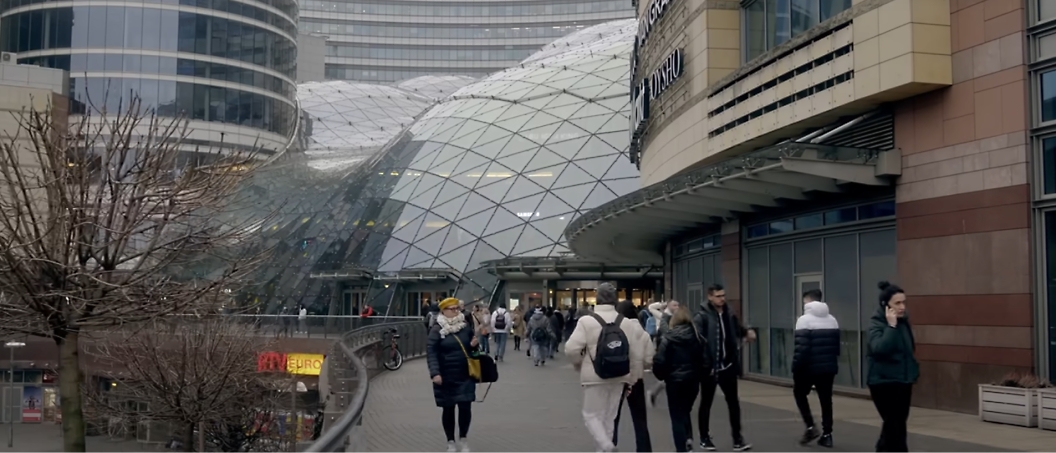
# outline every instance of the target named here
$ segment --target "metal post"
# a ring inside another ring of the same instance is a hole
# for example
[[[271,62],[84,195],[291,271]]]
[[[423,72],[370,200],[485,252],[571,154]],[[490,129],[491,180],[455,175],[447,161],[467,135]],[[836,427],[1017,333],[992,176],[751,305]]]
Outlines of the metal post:
[[[13,414],[11,414],[11,404],[6,400],[14,396],[14,379],[13,375],[14,371],[14,346],[9,347],[10,353],[10,359],[9,363],[10,369],[10,375],[8,397],[4,400],[6,407],[3,409],[8,412],[9,424],[9,434],[8,449],[13,448],[14,425],[13,424]]]

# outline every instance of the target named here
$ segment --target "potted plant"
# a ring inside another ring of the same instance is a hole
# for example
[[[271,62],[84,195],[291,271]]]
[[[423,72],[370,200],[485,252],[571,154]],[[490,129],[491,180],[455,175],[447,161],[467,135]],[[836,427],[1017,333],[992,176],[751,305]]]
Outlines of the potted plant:
[[[1038,426],[1043,429],[1056,431],[1056,390],[1050,386],[1049,388],[1042,388],[1037,390],[1038,420]]]
[[[1038,427],[1038,389],[1049,387],[1048,383],[1032,374],[1019,372],[1011,372],[999,381],[992,384],[979,384],[979,415],[981,420],[991,422],[1008,424],[1027,427]]]

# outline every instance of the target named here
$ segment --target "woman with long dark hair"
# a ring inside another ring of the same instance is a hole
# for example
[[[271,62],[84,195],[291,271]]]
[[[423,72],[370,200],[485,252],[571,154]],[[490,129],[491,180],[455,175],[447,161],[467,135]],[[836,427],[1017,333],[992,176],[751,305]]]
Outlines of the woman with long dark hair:
[[[648,429],[646,406],[646,397],[643,379],[638,379],[625,397],[626,403],[630,411],[636,439],[636,452],[652,452],[650,435]],[[632,302],[625,300],[616,305],[617,312],[627,319],[637,319],[636,308]],[[642,356],[646,358],[646,369],[651,365],[653,352],[652,343],[644,340],[642,344],[649,344],[647,349]],[[612,443],[617,446],[620,416],[622,411],[622,405],[615,420]],[[641,328],[644,338],[648,339],[648,334]],[[630,332],[624,333],[629,336],[633,334]]]
[[[674,308],[669,320],[669,326],[660,338],[660,342],[653,363],[653,374],[665,382],[675,448],[679,452],[692,451],[693,442],[692,411],[694,403],[698,396],[704,368],[704,339],[698,333],[692,322],[692,315],[687,307]],[[707,438],[708,432],[700,433],[702,439]]]
[[[455,421],[457,408],[460,447],[463,452],[469,452],[467,437],[471,419],[471,404],[476,398],[476,380],[469,375],[468,357],[478,346],[478,340],[471,322],[467,322],[457,299],[449,298],[439,303],[441,314],[430,331],[427,343],[427,359],[436,405],[442,409],[442,424],[447,440],[447,452],[456,452],[455,433]]]
[[[915,341],[906,308],[906,296],[903,289],[886,281],[881,281],[878,286],[880,291],[879,299],[880,305],[871,318],[868,334],[868,356],[869,372],[867,381],[874,404],[883,421],[880,437],[876,444],[876,452],[908,452],[907,435],[907,420],[909,415],[913,385],[919,377],[919,365],[914,355]]]

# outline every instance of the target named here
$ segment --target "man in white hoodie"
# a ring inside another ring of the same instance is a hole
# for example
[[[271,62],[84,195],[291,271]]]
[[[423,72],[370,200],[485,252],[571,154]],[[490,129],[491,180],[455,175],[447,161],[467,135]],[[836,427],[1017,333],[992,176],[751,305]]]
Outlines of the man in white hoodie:
[[[491,317],[491,332],[496,345],[495,350],[495,361],[504,361],[504,354],[509,334],[512,327],[512,318],[503,302]]]
[[[803,295],[804,313],[796,322],[795,341],[792,369],[794,382],[793,394],[798,408],[806,426],[806,430],[800,441],[803,446],[819,437],[807,398],[812,388],[816,389],[822,408],[822,432],[818,444],[823,447],[833,448],[832,434],[833,420],[832,397],[834,379],[838,371],[838,360],[840,353],[840,334],[838,322],[829,312],[828,305],[821,301],[822,293],[820,289],[807,290]]]
[[[627,319],[617,313],[615,306],[617,302],[616,287],[607,283],[603,283],[597,287],[597,303],[593,313],[580,318],[575,329],[566,343],[565,353],[580,374],[581,384],[584,390],[583,414],[585,426],[595,441],[597,451],[602,452],[616,451],[612,440],[615,427],[614,423],[622,397],[635,382],[642,377],[645,363],[652,360],[652,346],[648,335],[636,319]],[[605,378],[599,376],[599,370],[607,374],[616,374]],[[599,341],[603,350],[599,354]]]

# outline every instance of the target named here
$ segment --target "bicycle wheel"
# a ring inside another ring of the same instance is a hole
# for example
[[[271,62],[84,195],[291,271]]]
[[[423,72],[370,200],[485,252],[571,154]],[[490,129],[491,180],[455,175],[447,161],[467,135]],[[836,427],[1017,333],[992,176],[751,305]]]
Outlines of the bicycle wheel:
[[[398,348],[391,346],[385,348],[383,354],[384,360],[383,365],[387,370],[393,371],[397,370],[402,366],[404,359]]]

